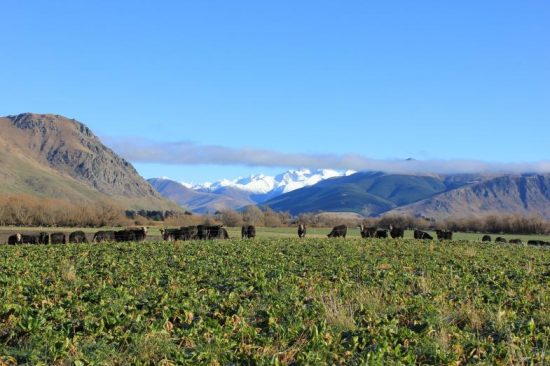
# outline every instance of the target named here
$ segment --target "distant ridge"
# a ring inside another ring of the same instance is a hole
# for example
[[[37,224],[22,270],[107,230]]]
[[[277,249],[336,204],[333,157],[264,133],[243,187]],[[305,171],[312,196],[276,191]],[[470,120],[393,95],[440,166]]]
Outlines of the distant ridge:
[[[107,199],[128,208],[165,209],[178,207],[160,196],[137,172],[132,165],[103,144],[84,123],[58,115],[25,113],[0,118],[0,142],[3,147],[0,151],[0,193],[24,193],[41,197],[63,198],[68,200],[93,201],[100,199]]]
[[[455,217],[468,217],[490,213],[529,215],[539,215],[550,220],[550,174],[524,174],[522,175],[504,175],[485,180],[439,194],[416,203],[395,209],[394,213],[407,213],[436,218]]]

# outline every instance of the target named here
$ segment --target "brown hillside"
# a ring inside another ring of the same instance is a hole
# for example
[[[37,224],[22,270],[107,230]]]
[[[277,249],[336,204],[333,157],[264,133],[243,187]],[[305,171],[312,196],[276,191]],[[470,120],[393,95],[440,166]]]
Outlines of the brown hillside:
[[[129,208],[173,208],[178,207],[164,199],[137,173],[133,166],[104,145],[85,125],[73,119],[69,119],[59,115],[26,113],[18,115],[0,118],[0,143],[3,147],[0,151],[0,192],[9,193],[26,193],[46,197],[86,200],[94,200],[107,197]]]
[[[523,175],[506,175],[487,180],[443,193],[410,205],[404,206],[391,211],[399,213],[409,213],[437,219],[449,217],[468,217],[490,213],[503,213],[527,215],[540,215],[550,220],[550,174],[525,174]]]

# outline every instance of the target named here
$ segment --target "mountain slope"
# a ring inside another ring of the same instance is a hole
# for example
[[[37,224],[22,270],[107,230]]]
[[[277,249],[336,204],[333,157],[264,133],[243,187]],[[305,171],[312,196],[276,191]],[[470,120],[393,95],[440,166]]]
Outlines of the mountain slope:
[[[443,193],[410,205],[404,206],[392,211],[398,213],[410,213],[438,219],[450,216],[461,217],[490,213],[506,213],[526,215],[538,214],[550,220],[550,174],[526,174],[522,175],[506,175],[492,178]]]
[[[278,211],[288,211],[294,214],[305,212],[313,212],[324,211],[339,212],[343,211],[359,213],[366,216],[379,214],[400,206],[421,200],[446,190],[447,186],[442,178],[437,176],[420,176],[393,174],[387,174],[379,172],[361,172],[345,177],[331,178],[312,186],[296,190],[267,201],[265,204]]]
[[[136,171],[131,164],[106,147],[83,123],[57,115],[24,113],[19,115],[0,118],[0,140],[3,148],[0,152],[0,193],[24,193],[44,197],[51,197],[90,201],[101,199],[109,199],[129,208],[176,208],[177,206],[162,198]]]
[[[237,209],[246,205],[255,204],[249,197],[250,193],[227,187],[222,189],[227,190],[226,194],[220,194],[196,191],[190,188],[184,186],[180,183],[168,179],[156,178],[147,180],[162,196],[183,206],[187,209],[197,213],[213,213],[218,210],[231,209]],[[231,193],[230,190],[235,190],[236,192]]]

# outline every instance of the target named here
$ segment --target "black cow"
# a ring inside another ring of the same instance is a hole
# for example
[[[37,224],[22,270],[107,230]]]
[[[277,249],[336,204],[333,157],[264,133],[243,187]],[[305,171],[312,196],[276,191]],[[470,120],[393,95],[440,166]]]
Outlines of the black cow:
[[[208,234],[207,239],[227,239],[230,237],[229,236],[226,229],[221,226],[223,225],[216,225],[212,226],[208,226]],[[255,236],[255,232],[254,230],[254,234]]]
[[[186,227],[182,227],[180,228],[181,240],[193,240],[197,238],[198,231],[196,226],[190,226]]]
[[[147,227],[143,227],[139,228],[132,228],[127,230],[130,231],[134,234],[134,239],[133,241],[141,242],[145,240],[146,238],[147,233],[148,229]]]
[[[117,242],[131,242],[136,241],[136,236],[134,231],[132,230],[125,229],[123,230],[115,231],[114,233],[116,243]]]
[[[433,240],[433,237],[427,233],[419,230],[414,230],[414,238],[416,239]]]
[[[390,227],[390,236],[395,239],[396,238],[403,238],[404,236],[404,229],[402,228],[395,228],[391,226]]]
[[[375,238],[387,238],[388,236],[388,231],[385,229],[379,229],[381,230],[377,230],[375,234]]]
[[[520,239],[512,239],[508,242],[510,243],[515,244],[523,244],[522,240]]]
[[[375,227],[370,227],[368,228],[363,225],[361,225],[359,226],[360,230],[360,233],[362,238],[373,238],[376,236],[377,228]]]
[[[177,229],[161,228],[160,231],[162,237],[164,241],[173,241],[177,240],[178,234],[179,233],[181,232],[181,229]]]
[[[22,235],[19,233],[12,235],[8,237],[8,244],[10,245],[21,244],[22,242]]]
[[[297,231],[299,238],[305,238],[306,234],[306,225],[304,224],[300,224]]]
[[[74,243],[78,244],[83,243],[88,243],[86,235],[83,231],[76,231],[69,234],[69,243]]]
[[[345,225],[341,225],[333,227],[332,231],[326,236],[330,238],[335,237],[341,237],[345,238],[347,233],[347,226]]]
[[[114,242],[115,240],[115,232],[113,231],[99,231],[94,234],[93,238],[93,242],[97,242],[96,243],[108,241]]]
[[[443,230],[436,230],[436,233],[438,240],[452,240],[453,231]]]
[[[55,232],[57,233],[52,233],[50,234],[51,244],[66,244],[66,236],[65,234],[60,232]]]
[[[490,235],[484,235],[482,238],[482,242],[491,242],[492,239]]]
[[[549,245],[549,243],[541,240],[529,240],[528,243],[530,245],[541,245],[541,246],[545,245]]]
[[[220,225],[197,225],[197,238],[201,240],[220,239],[228,239],[229,237],[227,231]]]
[[[507,243],[507,240],[505,238],[501,237],[497,237],[495,240],[495,243]]]
[[[49,244],[49,236],[47,233],[41,232],[43,233],[35,234],[28,234],[30,235],[23,234],[21,235],[21,239],[20,243],[25,244]]]
[[[251,225],[243,225],[241,229],[241,235],[242,239],[246,238],[251,239],[251,238],[255,238],[256,234],[255,226]]]

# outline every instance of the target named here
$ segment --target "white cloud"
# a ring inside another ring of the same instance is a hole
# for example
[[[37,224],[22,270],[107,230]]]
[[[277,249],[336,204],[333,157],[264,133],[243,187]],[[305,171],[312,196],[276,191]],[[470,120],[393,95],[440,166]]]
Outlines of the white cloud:
[[[550,160],[515,163],[489,162],[477,160],[425,160],[373,159],[357,154],[320,154],[286,153],[261,149],[249,148],[237,148],[215,145],[198,145],[192,142],[161,142],[132,138],[123,139],[113,138],[107,138],[106,142],[118,153],[129,161],[143,163],[154,163],[178,165],[195,165],[202,164],[259,166],[266,167],[303,168],[318,169],[350,169],[360,171],[368,170],[395,173],[511,173],[550,173]]]

